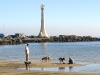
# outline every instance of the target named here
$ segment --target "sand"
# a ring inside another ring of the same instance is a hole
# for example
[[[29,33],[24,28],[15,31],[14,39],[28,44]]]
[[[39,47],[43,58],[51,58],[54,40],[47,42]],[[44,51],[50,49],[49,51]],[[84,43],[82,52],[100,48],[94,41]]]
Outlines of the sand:
[[[1,60],[0,63],[0,75],[100,75],[100,73],[88,73],[74,72],[53,72],[41,71],[27,70],[17,70],[17,68],[25,68],[25,66],[24,61],[7,61]],[[37,67],[41,68],[39,67],[43,68],[41,67],[66,67],[69,66],[67,67],[71,66],[73,67],[74,66],[84,66],[81,64],[69,64],[65,63],[67,64],[52,63],[48,62],[50,63],[46,62],[31,62],[30,67],[30,68],[35,67],[39,68]]]

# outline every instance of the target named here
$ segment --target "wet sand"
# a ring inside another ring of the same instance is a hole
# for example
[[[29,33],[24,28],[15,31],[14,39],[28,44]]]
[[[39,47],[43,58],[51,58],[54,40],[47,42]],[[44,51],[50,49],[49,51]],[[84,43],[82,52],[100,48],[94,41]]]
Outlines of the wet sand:
[[[100,75],[100,73],[88,73],[74,72],[53,72],[41,71],[27,70],[17,70],[17,68],[25,68],[24,60],[23,62],[21,61],[22,62],[18,61],[3,61],[5,60],[2,61],[1,59],[0,64],[0,75]],[[30,64],[30,68],[34,67],[38,68],[39,67],[43,68],[41,67],[66,67],[73,66],[71,67],[78,66],[84,66],[81,64],[66,64],[68,63],[64,64],[55,63],[41,62],[33,62]]]

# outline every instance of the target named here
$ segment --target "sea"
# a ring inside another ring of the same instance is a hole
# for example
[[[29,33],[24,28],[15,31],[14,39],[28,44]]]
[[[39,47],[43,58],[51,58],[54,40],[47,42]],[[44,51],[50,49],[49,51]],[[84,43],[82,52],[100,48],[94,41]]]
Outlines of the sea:
[[[78,64],[82,64],[86,65],[85,67],[91,68],[96,67],[98,68],[94,69],[91,70],[95,72],[95,70],[99,68],[99,70],[97,72],[100,72],[100,46],[100,42],[95,41],[97,42],[95,42],[54,42],[38,43],[29,43],[29,60],[33,62],[42,62],[42,60],[41,59],[46,56],[50,55],[51,57],[51,62],[58,63],[60,63],[58,59],[58,58],[63,57],[66,59],[65,62],[65,63],[69,63],[68,62],[69,57],[73,59],[74,61],[74,63]],[[26,44],[20,44],[18,45],[0,45],[0,60],[15,61],[25,61],[25,48]]]

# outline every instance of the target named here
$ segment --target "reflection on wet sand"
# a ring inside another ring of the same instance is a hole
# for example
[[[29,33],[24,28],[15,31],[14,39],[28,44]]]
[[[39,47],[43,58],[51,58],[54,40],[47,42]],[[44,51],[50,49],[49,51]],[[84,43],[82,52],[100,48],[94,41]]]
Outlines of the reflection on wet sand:
[[[64,67],[59,67],[59,70],[64,70],[66,68]]]
[[[24,64],[25,62],[26,70],[30,70],[30,66],[31,62],[29,61],[25,61]]]
[[[71,66],[69,66],[69,72],[72,72],[73,67]]]
[[[45,68],[42,68],[42,71],[45,71]]]
[[[26,70],[30,70],[30,67],[26,67]]]
[[[64,71],[68,70],[68,69],[67,69],[64,67],[59,67],[59,71]],[[72,72],[73,71],[73,67],[71,66],[69,66],[69,70],[69,72]]]
[[[61,71],[66,71],[66,68],[64,67],[59,67],[58,70]],[[71,66],[69,66],[69,72],[73,72],[73,67]],[[42,66],[41,71],[46,71],[48,69],[43,67]],[[30,65],[26,66],[26,70],[30,70],[30,66],[28,66]],[[68,70],[68,69],[67,68],[67,70]]]
[[[59,71],[65,71],[65,67],[59,67]]]

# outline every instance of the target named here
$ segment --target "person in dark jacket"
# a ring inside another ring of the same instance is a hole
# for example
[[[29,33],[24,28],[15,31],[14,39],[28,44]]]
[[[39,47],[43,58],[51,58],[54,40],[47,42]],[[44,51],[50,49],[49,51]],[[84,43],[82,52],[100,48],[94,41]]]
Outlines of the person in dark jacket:
[[[69,58],[69,64],[73,64],[74,63],[73,59]]]

